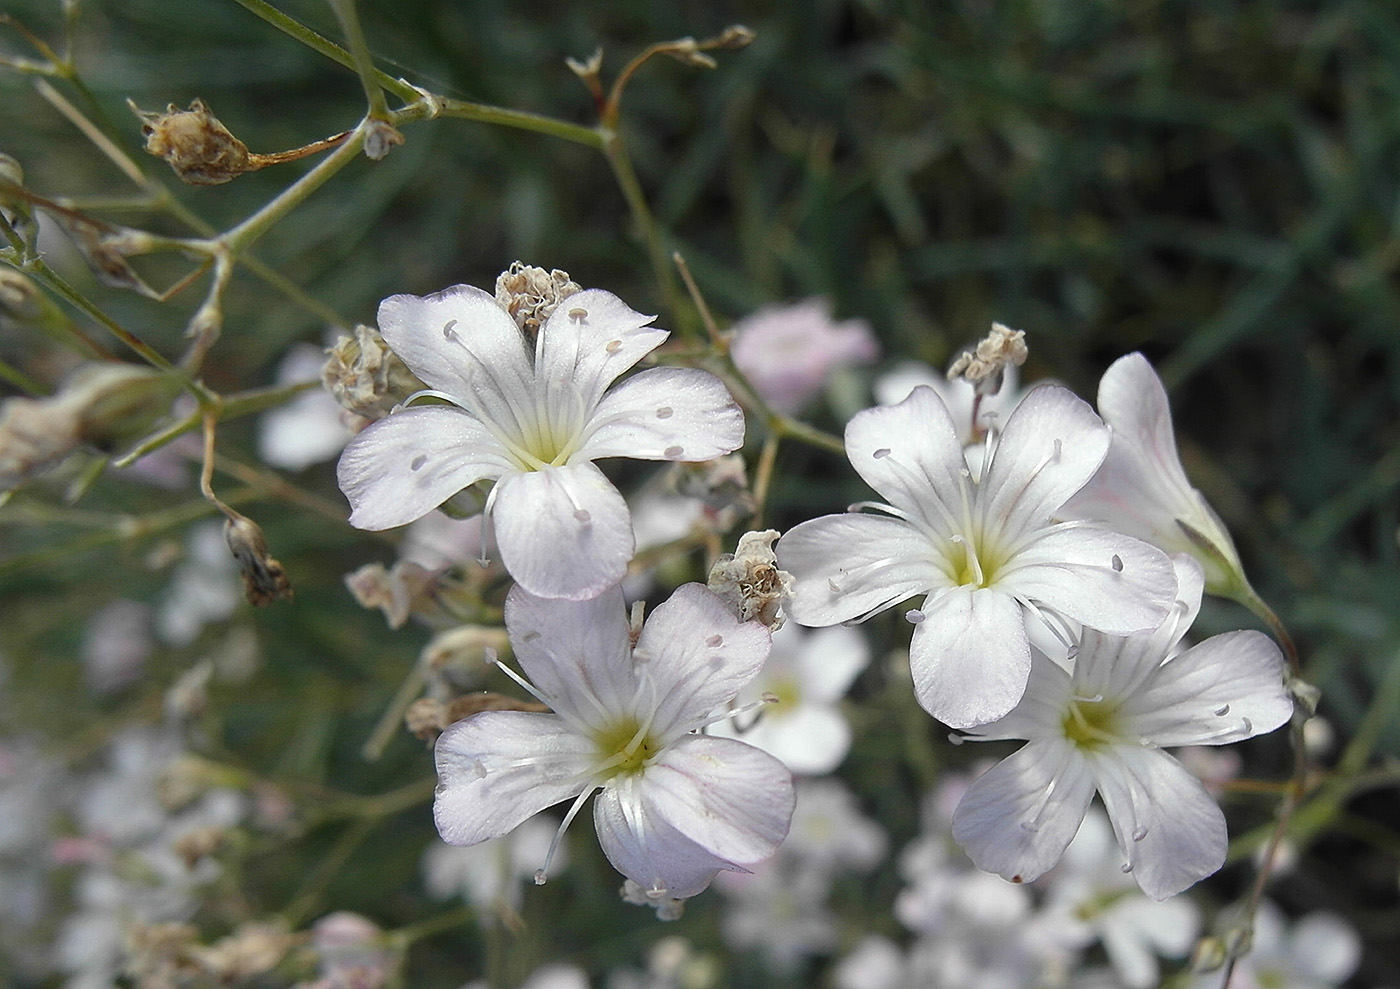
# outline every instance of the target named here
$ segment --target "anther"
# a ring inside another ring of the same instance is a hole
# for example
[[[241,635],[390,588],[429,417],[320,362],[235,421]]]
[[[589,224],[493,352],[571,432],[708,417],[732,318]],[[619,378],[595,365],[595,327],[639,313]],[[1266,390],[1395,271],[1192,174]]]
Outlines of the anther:
[[[875,450],[872,455],[874,459],[883,459],[889,456],[891,452],[891,448],[880,448]]]
[[[1120,871],[1125,874],[1130,874],[1133,870],[1133,866],[1131,862],[1124,862],[1120,867]]]
[[[1111,559],[1111,566],[1114,571],[1120,573],[1124,570],[1124,565],[1122,559],[1118,554],[1114,554]]]
[[[842,593],[841,588],[835,581],[834,579],[828,578],[828,588],[831,594],[838,594]]]
[[[586,510],[580,508],[573,513],[574,518],[580,523],[587,524],[591,521],[591,514]]]
[[[605,352],[610,355],[615,355],[622,349],[622,341],[618,339],[614,339],[605,346]]]
[[[924,621],[926,617],[925,613],[918,609],[910,609],[904,616],[911,625],[918,625]]]
[[[454,328],[458,321],[454,319],[447,322],[443,327],[442,331],[445,339],[455,342],[458,338]]]
[[[705,645],[710,648],[717,648],[723,644],[723,636],[716,634],[709,637],[705,640]]]
[[[1144,840],[1148,833],[1148,829],[1143,826],[1139,826],[1131,832],[1131,837],[1134,842],[1140,842]]]
[[[412,471],[418,471],[424,466],[427,460],[427,455],[420,454],[413,459],[410,465]]]
[[[548,876],[545,870],[541,868],[542,869],[537,869],[533,875],[533,880],[536,886],[541,886],[546,884]]]
[[[580,308],[573,308],[569,310],[568,317],[575,323],[581,324],[585,323],[588,313],[586,309]]]
[[[1228,714],[1230,709],[1230,704],[1225,704],[1213,711],[1213,714],[1218,717],[1222,717]]]
[[[955,746],[959,746],[963,744],[965,740],[963,736],[955,733],[949,733],[947,739],[949,743]]]
[[[1243,723],[1243,729],[1246,735],[1253,735],[1253,728],[1251,720],[1246,717],[1242,719]]]
[[[683,453],[683,447],[676,445],[666,447],[663,452],[663,456],[668,459],[677,459],[681,457]]]
[[[673,414],[673,408],[666,406],[658,407],[655,414],[658,419],[669,419]]]

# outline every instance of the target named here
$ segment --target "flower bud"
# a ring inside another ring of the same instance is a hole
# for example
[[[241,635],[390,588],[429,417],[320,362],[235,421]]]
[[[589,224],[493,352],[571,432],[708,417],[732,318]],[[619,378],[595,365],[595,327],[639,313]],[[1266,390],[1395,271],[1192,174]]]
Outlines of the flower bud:
[[[129,99],[127,104],[143,122],[142,132],[146,139],[145,151],[167,161],[180,179],[188,184],[207,185],[223,184],[244,173],[261,167],[243,144],[211,113],[200,99],[196,98],[186,111],[169,104],[165,113],[142,111]]]
[[[236,511],[224,507],[226,518],[224,533],[228,546],[239,566],[246,598],[251,605],[260,606],[282,598],[291,599],[293,592],[283,566],[270,555],[261,528],[251,520]]]
[[[1001,389],[1005,367],[1009,364],[1020,367],[1027,359],[1028,349],[1024,341],[1024,331],[1014,331],[999,323],[994,323],[989,334],[973,348],[965,351],[954,360],[947,373],[948,380],[963,379],[973,386],[979,395],[996,395]]]
[[[547,272],[542,268],[526,265],[518,260],[496,278],[495,299],[516,322],[519,327],[533,338],[539,327],[565,299],[581,290],[581,286],[571,280],[567,272],[557,269]]]
[[[748,532],[741,536],[735,553],[721,555],[710,570],[708,587],[722,598],[741,621],[758,621],[773,631],[780,629],[786,621],[782,605],[791,592],[792,580],[790,575],[776,566],[777,560],[771,545],[781,535],[775,530]]]
[[[390,349],[376,329],[365,325],[358,325],[353,336],[342,336],[327,350],[328,358],[322,370],[322,383],[343,407],[355,414],[371,420],[383,419],[397,405],[425,386]]]

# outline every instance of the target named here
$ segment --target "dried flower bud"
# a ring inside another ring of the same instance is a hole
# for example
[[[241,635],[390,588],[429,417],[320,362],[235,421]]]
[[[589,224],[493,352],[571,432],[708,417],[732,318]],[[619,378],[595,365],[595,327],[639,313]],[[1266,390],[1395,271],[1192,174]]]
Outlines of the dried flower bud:
[[[16,192],[24,188],[24,171],[18,160],[8,154],[0,153],[0,213],[16,232],[30,252],[38,235],[38,224],[30,202],[21,194],[11,193],[5,186],[12,186]]]
[[[420,656],[420,662],[428,676],[447,677],[455,673],[470,679],[478,678],[490,665],[496,654],[509,650],[509,640],[504,628],[473,625],[461,625],[438,633],[424,648]]]
[[[234,510],[224,507],[226,518],[224,533],[229,548],[238,564],[246,598],[251,605],[262,606],[282,598],[291,599],[293,592],[283,566],[270,555],[262,530],[256,523]]]
[[[538,702],[527,701],[497,693],[481,691],[459,696],[447,703],[433,698],[421,698],[409,705],[405,713],[405,725],[410,733],[423,740],[431,743],[450,725],[482,711],[518,711],[540,713],[547,712],[550,708]]]
[[[196,945],[198,931],[194,926],[182,923],[165,923],[149,924],[134,922],[127,926],[124,933],[125,946],[124,973],[137,986],[163,986],[184,984],[194,974],[187,952]]]
[[[58,462],[82,444],[89,444],[108,452],[146,432],[157,415],[166,410],[179,382],[153,369],[118,363],[101,363],[81,366],[54,395],[38,399],[12,397],[0,407],[0,492],[9,491],[43,469]]]
[[[401,132],[387,121],[373,119],[367,123],[363,147],[365,155],[372,160],[379,161],[386,157],[393,148],[403,145],[405,140]]]
[[[1009,364],[1020,366],[1027,360],[1028,350],[1024,340],[1024,331],[1013,331],[1001,324],[994,323],[990,333],[973,348],[963,352],[951,365],[947,374],[949,380],[960,378],[973,385],[979,395],[995,395],[1001,388],[1005,366]]]
[[[322,370],[322,383],[343,407],[357,415],[373,420],[385,418],[394,407],[414,393],[426,387],[389,348],[377,330],[369,326],[358,325],[353,336],[342,336],[327,350],[328,358]]]
[[[379,563],[367,564],[344,578],[345,584],[362,607],[381,609],[390,628],[400,628],[413,613],[429,618],[442,610],[435,597],[440,588],[442,571],[431,570],[411,561],[400,560],[389,570]]]
[[[777,561],[772,545],[780,536],[777,530],[749,531],[741,536],[735,553],[722,555],[711,568],[707,585],[726,602],[741,621],[759,621],[774,632],[782,627],[786,619],[782,612],[782,604],[791,591],[791,576],[776,566]]]
[[[186,111],[170,103],[164,113],[141,111],[130,99],[127,104],[142,121],[142,132],[146,139],[145,151],[167,161],[180,179],[188,184],[207,185],[223,184],[244,173],[262,166],[248,150],[207,108],[197,97]]]
[[[704,504],[707,529],[718,532],[728,532],[743,517],[753,514],[755,504],[749,489],[745,462],[741,454],[734,453],[703,462],[675,464],[667,480],[679,495],[698,499]]]
[[[268,972],[275,968],[298,938],[287,933],[278,921],[266,922],[246,922],[232,934],[209,946],[192,946],[188,952],[203,971],[221,984],[238,983]]]
[[[214,854],[223,844],[229,833],[228,829],[220,826],[210,825],[193,829],[179,836],[174,843],[173,849],[188,869],[193,869],[201,860]]]
[[[715,47],[729,49],[741,49],[752,43],[756,37],[756,33],[747,26],[740,24],[734,24],[725,28],[723,32],[710,41]]]
[[[566,298],[581,290],[581,286],[571,280],[567,272],[557,269],[547,272],[541,268],[527,265],[517,260],[497,278],[495,296],[497,301],[515,321],[520,328],[532,337],[541,325]]]
[[[663,891],[650,890],[628,878],[619,891],[621,898],[628,904],[650,907],[656,911],[657,920],[670,921],[679,919],[684,914],[685,900],[665,896]]]

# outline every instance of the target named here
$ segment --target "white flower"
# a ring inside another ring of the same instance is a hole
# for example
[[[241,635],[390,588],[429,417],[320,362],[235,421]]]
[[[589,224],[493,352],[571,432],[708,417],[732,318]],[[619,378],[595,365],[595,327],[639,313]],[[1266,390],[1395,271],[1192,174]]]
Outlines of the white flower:
[[[314,464],[328,460],[340,452],[351,436],[345,421],[345,411],[330,393],[319,386],[300,394],[286,404],[263,414],[257,442],[260,456],[268,465],[294,470],[302,470]],[[285,386],[304,381],[318,381],[326,358],[322,348],[303,343],[290,348],[280,364],[277,373],[277,384]]]
[[[1227,849],[1224,816],[1198,780],[1160,747],[1226,744],[1273,730],[1288,720],[1293,707],[1283,683],[1283,657],[1274,642],[1255,630],[1220,634],[1173,656],[1172,649],[1190,626],[1199,607],[1203,577],[1190,557],[1175,557],[1180,587],[1177,611],[1154,632],[1119,638],[1085,629],[1071,674],[1036,651],[1025,697],[1010,714],[969,737],[984,739],[1027,739],[1027,744],[972,783],[954,815],[954,836],[978,866],[1016,882],[1033,880],[1055,865],[1080,826],[1096,789],[1102,796],[1126,866],[1145,893],[1160,901],[1220,869]]]
[[[435,747],[439,781],[434,810],[438,831],[448,843],[468,845],[504,834],[546,807],[573,799],[565,827],[595,789],[594,817],[602,849],[615,867],[655,897],[686,898],[704,890],[718,870],[740,870],[770,856],[787,833],[794,802],[791,775],[775,758],[741,742],[696,734],[758,671],[769,649],[768,631],[756,623],[740,623],[708,588],[690,583],[653,611],[632,648],[622,591],[614,587],[593,599],[575,602],[537,598],[517,585],[507,598],[505,620],[517,658],[539,696],[555,713],[483,712],[450,726]]]
[[[758,677],[738,696],[741,703],[757,702],[766,694],[776,697],[776,703],[765,704],[757,721],[742,731],[732,722],[717,723],[712,733],[740,739],[781,759],[794,773],[812,775],[829,773],[836,769],[851,748],[852,730],[838,704],[858,674],[869,664],[869,647],[860,631],[841,626],[809,632],[790,623],[774,634],[772,652]]]
[[[1176,447],[1169,403],[1161,380],[1143,354],[1133,353],[1120,358],[1103,374],[1098,391],[1098,411],[1113,432],[1109,452],[1096,474],[1065,506],[1060,517],[1096,520],[1156,545],[1167,552],[1190,554],[1204,568],[1208,592],[1234,597],[1248,588],[1236,549],[1224,524],[1186,477]]]
[[[988,431],[1005,419],[1029,391],[1018,386],[1020,370],[1014,363],[1005,367],[1001,387],[997,394],[978,397],[973,386],[962,379],[950,380],[946,374],[918,361],[903,361],[876,378],[871,385],[876,402],[882,405],[894,405],[904,400],[918,385],[928,385],[944,400],[963,446],[979,444]]]
[[[867,505],[886,514],[834,514],[797,525],[778,542],[778,563],[797,580],[788,613],[803,625],[829,625],[863,618],[916,594],[928,595],[921,608],[908,614],[915,624],[909,661],[919,702],[934,717],[956,727],[972,727],[1002,717],[1021,699],[1031,670],[1031,648],[1026,629],[1027,611],[1049,612],[1106,631],[1126,633],[1154,627],[1168,614],[1175,585],[1170,560],[1159,550],[1133,538],[1083,523],[1056,523],[1050,518],[1097,468],[1109,445],[1108,430],[1086,404],[1060,386],[1045,385],[1030,392],[1009,418],[983,469],[973,477],[945,404],[930,388],[918,387],[899,405],[872,408],[854,416],[846,428],[846,450],[855,469],[888,503]]]
[[[526,821],[508,835],[466,847],[434,843],[426,849],[422,865],[426,887],[431,894],[439,899],[460,896],[480,910],[479,919],[485,924],[498,914],[509,916],[517,914],[521,907],[522,881],[530,879],[548,854],[557,826],[548,817],[538,817]],[[566,849],[561,846],[551,861],[551,869],[557,873],[567,864]]]
[[[1309,913],[1290,925],[1276,905],[1266,899],[1260,905],[1254,919],[1251,951],[1237,963],[1228,989],[1259,989],[1263,987],[1282,989],[1330,989],[1346,982],[1358,968],[1362,953],[1361,941],[1355,929],[1339,915],[1323,912]],[[1220,981],[1219,971],[1198,978],[1192,982],[1193,989],[1215,989]]]
[[[759,394],[774,410],[790,414],[799,410],[820,392],[833,372],[844,366],[869,363],[879,357],[879,347],[868,323],[863,320],[832,321],[829,302],[821,298],[811,298],[795,304],[762,308],[733,326],[732,358]]]
[[[538,331],[532,360],[523,333],[489,293],[461,284],[425,297],[398,294],[381,302],[378,321],[385,340],[430,390],[422,394],[446,402],[404,409],[372,424],[348,445],[338,465],[339,484],[352,505],[351,524],[364,529],[386,529],[416,520],[476,480],[496,482],[487,503],[503,563],[517,582],[539,597],[586,599],[621,579],[633,552],[633,533],[626,502],[592,461],[615,456],[674,461],[708,460],[738,448],[743,441],[743,414],[717,378],[703,370],[665,367],[646,370],[610,389],[614,381],[668,336],[609,292],[588,289],[570,297]]]
[[[1112,855],[1113,835],[1108,819],[1097,809],[1091,809],[1066,851],[1060,866],[1040,880],[1050,891],[1045,911],[1054,921],[1047,926],[1061,942],[1077,950],[1099,940],[1123,985],[1136,989],[1160,985],[1158,955],[1179,960],[1188,954],[1201,925],[1198,907],[1190,898],[1179,895],[1160,902],[1148,899],[1136,887],[1130,874],[1124,874]]]

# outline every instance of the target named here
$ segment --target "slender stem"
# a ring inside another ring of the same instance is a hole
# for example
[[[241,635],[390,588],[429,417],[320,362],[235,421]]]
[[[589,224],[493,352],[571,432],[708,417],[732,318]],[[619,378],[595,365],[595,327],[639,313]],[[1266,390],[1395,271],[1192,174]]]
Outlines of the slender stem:
[[[755,530],[762,528],[761,521],[765,509],[777,453],[783,437],[775,432],[770,432],[764,442],[755,472],[754,488],[755,510],[752,526]]]
[[[416,95],[428,101],[432,108],[431,117],[448,117],[509,127],[541,133],[603,151],[607,138],[605,132],[599,129],[539,114],[422,93],[415,91]]]
[[[389,120],[389,111],[358,16],[354,0],[328,0],[347,39],[355,70],[360,78],[366,93],[369,118],[385,121]]]
[[[665,303],[675,316],[681,336],[692,337],[696,336],[695,314],[683,305],[673,269],[669,263],[660,232],[625,149],[620,132],[607,128],[601,149],[627,202],[633,218],[643,237],[651,266],[660,286]]]

